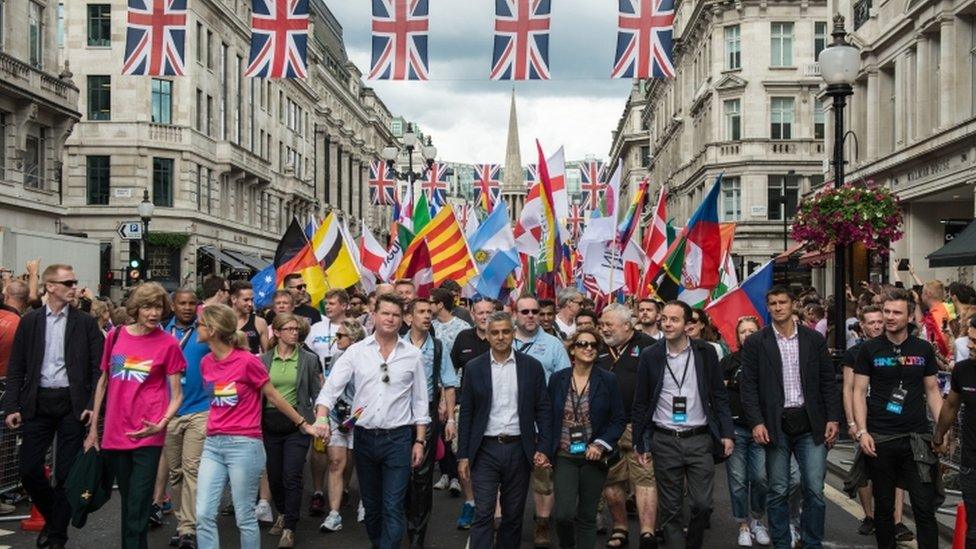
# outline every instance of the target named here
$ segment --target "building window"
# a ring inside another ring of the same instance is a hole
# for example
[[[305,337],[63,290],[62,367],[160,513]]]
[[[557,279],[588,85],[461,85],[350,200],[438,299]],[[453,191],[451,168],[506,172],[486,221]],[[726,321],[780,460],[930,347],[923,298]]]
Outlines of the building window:
[[[161,158],[155,157],[153,160],[153,204],[162,207],[173,207],[173,170],[174,160],[170,158]]]
[[[61,49],[64,45],[64,2],[58,2],[56,9],[56,46]]]
[[[110,76],[102,75],[93,75],[87,77],[88,108],[88,120],[111,120],[111,81]]]
[[[722,221],[738,221],[741,217],[741,183],[739,177],[723,177],[721,185],[722,199]]]
[[[87,43],[89,46],[107,47],[111,45],[111,6],[107,4],[91,4],[87,5],[88,25]]]
[[[172,124],[172,82],[168,80],[157,79],[153,79],[152,84],[152,122],[162,124]]]
[[[818,21],[814,23],[814,61],[818,61],[820,52],[824,50],[828,43],[828,29],[827,22]]]
[[[971,76],[971,91],[970,95],[971,99],[971,114],[976,117],[976,20],[971,20],[970,26],[971,34],[971,38],[970,42],[971,46],[970,54]]]
[[[206,135],[211,136],[212,134],[212,121],[213,99],[211,95],[207,95],[206,100],[206,110],[205,127],[205,131]]]
[[[235,128],[235,144],[241,144],[242,140],[243,121],[242,120],[241,114],[243,99],[243,61],[241,56],[236,56],[236,63],[237,85],[236,94],[235,117],[236,130]]]
[[[725,132],[725,139],[731,141],[736,141],[741,139],[741,124],[740,99],[724,100],[724,112],[726,125]]]
[[[5,20],[5,0],[0,0],[0,51],[4,51],[4,42],[5,32],[4,28]]]
[[[221,43],[221,47],[218,70],[220,93],[219,122],[219,137],[222,141],[227,139],[227,134],[228,94],[228,47],[226,43]]]
[[[88,205],[109,205],[110,178],[110,156],[87,156],[86,160],[87,202]]]
[[[786,209],[787,219],[792,219],[796,211],[799,193],[799,180],[796,176],[790,175],[769,175],[767,186],[767,219],[771,221],[782,221],[782,198],[785,187],[786,203]]]
[[[775,97],[771,99],[771,129],[770,138],[776,140],[785,140],[792,139],[792,126],[794,123],[794,98],[789,97],[785,98],[779,97]]]
[[[0,180],[6,179],[6,174],[5,170],[6,164],[6,136],[7,114],[0,111]],[[0,0],[0,11],[2,11],[2,0]]]
[[[825,139],[825,104],[823,100],[815,100],[814,105],[814,138],[820,140]]]
[[[255,105],[254,107],[255,99],[255,83],[256,79],[252,78],[250,80],[250,93],[249,116],[249,144],[251,152],[256,154],[259,145],[255,143]]]
[[[204,103],[203,105],[204,97],[202,89],[197,89],[196,94],[195,107],[196,105],[195,129],[198,131],[202,131],[204,116]]]
[[[40,136],[29,135],[26,139],[26,145],[24,157],[24,183],[25,187],[36,189],[41,189],[45,188],[44,168],[43,139],[44,130],[40,129]]]
[[[207,30],[206,37],[206,64],[208,69],[213,69],[213,52],[212,47],[213,39],[212,41],[213,34],[211,30]]]
[[[42,68],[43,59],[43,8],[35,2],[31,1],[29,4],[28,21],[29,61],[30,65],[37,68]]]
[[[726,60],[726,69],[732,70],[741,68],[741,45],[740,28],[738,24],[724,27]]]
[[[196,59],[198,63],[203,63],[204,41],[204,31],[203,24],[197,21],[196,28]]]
[[[640,165],[645,168],[649,167],[651,161],[650,146],[645,145],[640,147]]]
[[[793,31],[794,25],[790,22],[773,22],[771,25],[771,66],[776,67],[793,67]]]

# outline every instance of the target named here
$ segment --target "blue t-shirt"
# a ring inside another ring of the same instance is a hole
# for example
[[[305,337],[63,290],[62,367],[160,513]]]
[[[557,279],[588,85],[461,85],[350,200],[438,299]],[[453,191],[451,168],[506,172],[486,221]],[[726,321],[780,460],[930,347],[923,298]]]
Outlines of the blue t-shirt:
[[[200,368],[200,364],[203,357],[210,353],[209,347],[204,343],[199,342],[195,323],[190,329],[184,329],[177,327],[173,318],[164,329],[179,341],[187,366],[181,381],[183,396],[181,405],[176,414],[180,416],[209,411],[211,394],[205,390]]]
[[[515,350],[528,355],[536,359],[542,364],[547,384],[552,374],[563,369],[570,368],[571,364],[566,348],[561,340],[545,332],[541,328],[537,328],[535,335],[527,340],[515,339],[514,344]]]

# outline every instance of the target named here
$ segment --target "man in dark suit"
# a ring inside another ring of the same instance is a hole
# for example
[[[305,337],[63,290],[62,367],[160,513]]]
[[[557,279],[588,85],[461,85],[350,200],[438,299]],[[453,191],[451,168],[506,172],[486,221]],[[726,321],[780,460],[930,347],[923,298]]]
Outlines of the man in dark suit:
[[[728,398],[716,352],[709,343],[689,338],[685,332],[685,326],[693,317],[691,306],[679,301],[666,303],[661,313],[661,326],[665,339],[641,352],[633,409],[633,438],[640,462],[647,464],[652,459],[658,487],[658,509],[665,537],[665,547],[676,549],[700,549],[711,512],[715,463],[729,457],[734,447],[734,430]],[[683,520],[685,486],[690,497],[690,520],[685,536]],[[655,547],[653,536],[641,538],[641,547]]]
[[[532,466],[547,467],[551,465],[547,454],[551,449],[551,406],[546,390],[545,376],[542,366],[536,359],[513,350],[514,326],[511,316],[503,312],[493,313],[488,325],[488,339],[492,350],[467,363],[463,379],[459,418],[458,469],[462,479],[470,478],[474,490],[475,516],[471,529],[470,544],[471,549],[511,548],[520,546],[522,520]],[[494,542],[493,519],[498,491],[503,518]]]
[[[841,410],[835,385],[835,372],[827,351],[826,341],[819,333],[796,322],[793,318],[794,296],[788,288],[776,285],[766,293],[766,304],[773,322],[748,338],[742,347],[740,392],[743,411],[756,443],[766,446],[766,463],[769,486],[767,509],[773,545],[776,549],[787,549],[791,546],[790,515],[788,496],[791,456],[795,456],[799,465],[803,499],[800,532],[804,548],[822,548],[825,519],[824,485],[827,451],[837,437]]]
[[[82,445],[90,418],[95,384],[99,377],[104,338],[93,317],[69,305],[75,297],[78,282],[71,266],[56,263],[46,268],[42,277],[48,304],[25,315],[19,325],[14,338],[2,407],[7,427],[13,429],[23,427],[19,466],[23,485],[46,521],[45,533],[48,548],[61,549],[66,542],[71,510],[64,488],[65,480]],[[56,433],[57,439],[55,470],[56,483],[53,489],[45,477],[44,461]]]

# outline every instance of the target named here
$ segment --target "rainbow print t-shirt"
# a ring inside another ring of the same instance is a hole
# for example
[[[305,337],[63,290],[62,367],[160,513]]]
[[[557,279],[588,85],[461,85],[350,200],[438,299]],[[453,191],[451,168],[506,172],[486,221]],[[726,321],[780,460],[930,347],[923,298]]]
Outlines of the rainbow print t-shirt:
[[[207,436],[221,435],[244,436],[261,439],[262,435],[261,423],[262,389],[270,381],[268,370],[259,358],[244,350],[236,349],[219,361],[213,353],[206,355],[201,362],[201,372],[204,382],[210,391],[211,397],[210,411],[208,417]]]

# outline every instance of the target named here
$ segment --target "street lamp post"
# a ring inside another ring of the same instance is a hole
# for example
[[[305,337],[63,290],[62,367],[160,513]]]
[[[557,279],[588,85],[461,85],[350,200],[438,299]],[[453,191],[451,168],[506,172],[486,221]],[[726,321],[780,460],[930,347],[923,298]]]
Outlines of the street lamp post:
[[[826,84],[825,94],[833,98],[834,129],[833,142],[833,157],[834,184],[837,189],[844,184],[844,150],[843,111],[846,104],[846,97],[853,94],[853,85],[860,66],[860,50],[846,41],[845,20],[842,15],[836,14],[833,19],[833,42],[821,52],[818,59],[822,76]],[[846,260],[847,246],[835,245],[834,254],[834,338],[835,350],[843,351],[846,341],[845,313],[846,295]]]
[[[438,150],[432,144],[429,135],[426,144],[419,140],[416,134],[413,130],[412,125],[408,123],[406,131],[402,138],[403,148],[407,153],[408,161],[407,170],[403,172],[398,171],[394,165],[402,150],[394,146],[384,148],[381,152],[381,156],[386,162],[388,172],[396,179],[402,181],[407,181],[411,187],[412,193],[414,182],[425,176],[432,167]],[[422,172],[415,172],[413,168],[413,154],[420,143],[420,152],[425,161],[425,166]]]
[[[142,260],[141,265],[140,280],[145,281],[148,273],[148,238],[150,222],[154,211],[154,205],[149,197],[148,189],[144,190],[143,199],[138,205],[137,209],[140,217],[143,223],[143,228],[141,241],[142,247]]]

